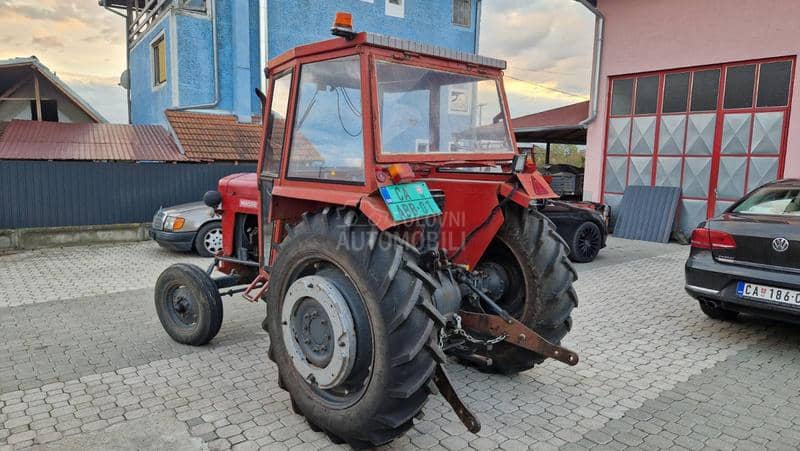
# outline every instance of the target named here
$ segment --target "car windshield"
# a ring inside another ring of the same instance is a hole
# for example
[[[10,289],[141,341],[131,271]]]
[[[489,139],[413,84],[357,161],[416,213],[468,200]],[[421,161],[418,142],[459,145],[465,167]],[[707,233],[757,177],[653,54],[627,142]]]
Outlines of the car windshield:
[[[800,187],[792,187],[773,186],[762,188],[753,193],[737,206],[733,209],[733,213],[765,215],[792,216],[800,216]]]
[[[478,152],[501,153],[513,152],[503,105],[496,80],[388,62],[378,62],[376,71],[380,117],[382,150],[383,154],[442,152]]]

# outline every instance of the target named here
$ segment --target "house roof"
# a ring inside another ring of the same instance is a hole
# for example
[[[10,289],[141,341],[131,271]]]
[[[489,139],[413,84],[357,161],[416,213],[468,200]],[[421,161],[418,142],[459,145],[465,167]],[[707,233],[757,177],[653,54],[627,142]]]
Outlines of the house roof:
[[[102,160],[125,161],[188,161],[180,152],[170,135],[163,127],[156,125],[101,124],[87,123],[64,123],[15,120],[7,124],[0,138],[0,159],[49,160]]]
[[[35,56],[21,58],[13,58],[4,60],[0,60],[0,71],[7,69],[24,67],[28,66],[34,69],[43,76],[65,95],[69,98],[82,110],[98,123],[107,123],[108,121],[76,92],[64,82],[53,72],[38,60]]]
[[[589,111],[589,101],[585,101],[512,119],[512,127],[518,141],[533,142],[543,142],[585,144],[586,138],[586,126],[580,123],[588,117]]]
[[[205,161],[216,160],[239,161],[258,161],[262,129],[260,118],[254,118],[253,123],[239,123],[234,115],[225,115],[172,110],[166,110],[166,116],[184,154],[188,159]]]

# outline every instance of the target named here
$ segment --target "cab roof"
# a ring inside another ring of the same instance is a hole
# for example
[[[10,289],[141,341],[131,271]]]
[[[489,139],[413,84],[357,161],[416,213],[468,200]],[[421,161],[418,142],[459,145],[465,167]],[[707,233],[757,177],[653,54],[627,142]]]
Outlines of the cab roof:
[[[401,51],[405,51],[454,61],[502,70],[506,69],[507,65],[506,61],[428,44],[367,32],[357,33],[353,39],[337,38],[296,47],[272,59],[267,65],[270,70],[290,60],[306,56],[364,45]]]

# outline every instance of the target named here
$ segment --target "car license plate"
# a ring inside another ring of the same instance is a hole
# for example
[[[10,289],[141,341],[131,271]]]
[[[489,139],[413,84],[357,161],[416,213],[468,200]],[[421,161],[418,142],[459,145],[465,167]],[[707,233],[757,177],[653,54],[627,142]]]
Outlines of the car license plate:
[[[395,221],[400,222],[442,214],[432,196],[425,182],[414,182],[412,183],[385,186],[380,188],[380,193],[392,216]]]
[[[737,285],[737,295],[742,298],[772,301],[798,306],[800,306],[800,291],[791,290],[749,283],[740,281]]]

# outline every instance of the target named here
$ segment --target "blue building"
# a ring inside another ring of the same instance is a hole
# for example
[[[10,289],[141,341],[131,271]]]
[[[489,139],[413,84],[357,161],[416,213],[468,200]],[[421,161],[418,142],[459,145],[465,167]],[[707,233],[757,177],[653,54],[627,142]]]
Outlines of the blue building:
[[[336,11],[352,12],[356,31],[370,31],[477,54],[481,0],[101,0],[100,5],[126,18],[128,58],[128,68],[122,80],[129,93],[130,121],[135,124],[167,124],[165,109],[191,110],[235,115],[239,122],[248,123],[254,115],[260,115],[260,102],[253,92],[264,85],[263,69],[268,60],[298,45],[330,38],[330,28]]]

